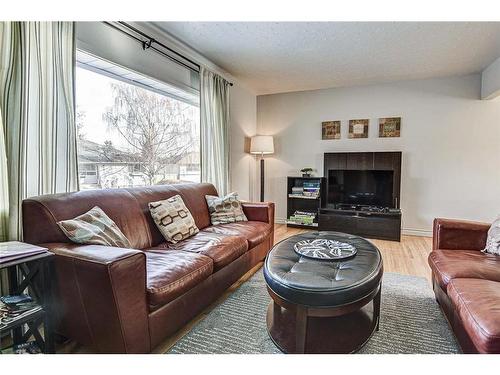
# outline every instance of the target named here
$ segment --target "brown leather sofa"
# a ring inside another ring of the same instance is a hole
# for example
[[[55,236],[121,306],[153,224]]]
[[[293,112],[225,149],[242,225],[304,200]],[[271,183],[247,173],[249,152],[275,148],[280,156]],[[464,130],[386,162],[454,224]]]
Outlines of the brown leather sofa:
[[[264,258],[272,246],[274,233],[274,203],[243,203],[243,209],[249,221],[211,226],[205,195],[218,195],[212,184],[184,184],[139,188],[95,190],[35,197],[22,201],[24,240],[29,243],[45,246],[55,253],[55,313],[57,332],[99,352],[110,353],[147,353],[203,310],[244,274]],[[95,206],[101,207],[118,226],[131,242],[133,249],[74,244],[70,242],[56,224],[58,220],[70,219],[87,211]],[[148,202],[162,200],[177,194],[181,195],[201,232],[192,237],[174,245],[165,242],[149,213]]]
[[[447,318],[464,353],[500,353],[500,256],[482,253],[486,243],[489,224],[466,221],[436,218],[434,222],[433,231],[433,250],[429,256],[428,261],[432,271],[433,288],[436,298]]]

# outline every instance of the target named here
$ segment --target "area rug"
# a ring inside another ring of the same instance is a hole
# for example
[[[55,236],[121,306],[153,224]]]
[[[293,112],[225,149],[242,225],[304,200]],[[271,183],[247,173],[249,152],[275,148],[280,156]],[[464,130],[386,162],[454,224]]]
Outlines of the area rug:
[[[439,354],[461,353],[459,347],[435,299],[431,288],[425,278],[389,273],[385,273],[383,279],[380,329],[359,352],[369,354]],[[213,310],[188,333],[173,346],[168,353],[177,354],[225,354],[229,353],[248,354],[265,354],[282,353],[269,338],[266,328],[266,311],[270,300],[261,269],[222,303]]]

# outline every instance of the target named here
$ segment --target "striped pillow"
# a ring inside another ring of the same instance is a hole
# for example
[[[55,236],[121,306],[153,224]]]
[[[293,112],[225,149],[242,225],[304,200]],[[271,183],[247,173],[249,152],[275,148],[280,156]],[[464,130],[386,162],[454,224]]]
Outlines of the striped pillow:
[[[243,211],[241,203],[238,199],[238,193],[234,192],[222,197],[207,195],[205,196],[208,206],[212,225],[230,223],[244,221],[248,221]]]
[[[113,220],[108,217],[100,207],[96,206],[87,212],[73,219],[60,221],[57,224],[68,238],[73,242],[81,244],[91,244],[127,248],[131,248],[131,244],[124,234],[120,230]]]

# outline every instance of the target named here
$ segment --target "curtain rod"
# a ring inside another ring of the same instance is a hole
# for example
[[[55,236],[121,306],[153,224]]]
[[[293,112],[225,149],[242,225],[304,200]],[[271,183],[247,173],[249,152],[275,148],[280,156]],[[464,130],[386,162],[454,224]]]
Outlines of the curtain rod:
[[[120,25],[135,33],[140,35],[142,38],[138,37],[134,35],[130,32],[119,27],[112,23],[107,21],[103,21],[103,23],[112,28],[126,35],[140,43],[141,43],[143,50],[151,49],[165,57],[179,64],[192,71],[199,73],[200,71],[200,64],[197,63],[181,54],[152,37],[131,25],[125,22],[119,21],[118,22]],[[161,50],[154,46],[154,43],[165,49],[172,54],[176,55],[171,57],[171,55]],[[229,82],[229,86],[233,86],[233,83]],[[189,64],[185,63],[188,62]]]

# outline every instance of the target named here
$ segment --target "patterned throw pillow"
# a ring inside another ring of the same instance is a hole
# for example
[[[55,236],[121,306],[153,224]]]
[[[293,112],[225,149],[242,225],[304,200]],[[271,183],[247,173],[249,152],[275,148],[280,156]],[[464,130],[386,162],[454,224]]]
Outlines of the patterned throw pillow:
[[[83,244],[91,244],[127,248],[131,248],[131,244],[115,223],[115,222],[108,217],[100,207],[96,206],[87,212],[73,219],[60,221],[57,224],[68,238],[73,242]]]
[[[234,192],[229,194],[224,197],[220,197],[208,195],[205,196],[209,208],[209,212],[211,217],[211,221],[212,225],[237,222],[240,221],[248,221],[243,211],[241,203],[238,199],[238,194]]]
[[[485,250],[484,248],[483,252],[497,255],[500,255],[500,215],[493,223],[490,228],[488,232],[487,240]]]
[[[199,232],[194,220],[190,212],[185,205],[181,196],[177,195],[165,200],[149,203],[150,212],[157,226],[164,237],[169,242],[176,243],[189,237]]]

